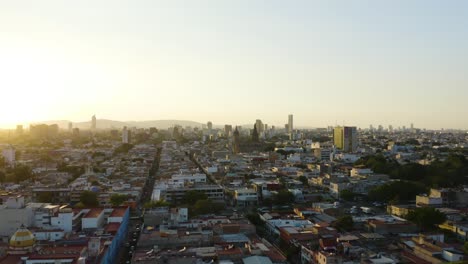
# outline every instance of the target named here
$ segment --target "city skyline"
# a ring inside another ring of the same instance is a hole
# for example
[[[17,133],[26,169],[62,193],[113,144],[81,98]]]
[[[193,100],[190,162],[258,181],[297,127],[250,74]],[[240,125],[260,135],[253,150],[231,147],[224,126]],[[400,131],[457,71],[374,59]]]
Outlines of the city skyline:
[[[468,121],[459,117],[468,115],[465,99],[468,95],[467,82],[464,71],[468,65],[468,18],[465,14],[468,6],[465,2],[408,1],[344,3],[339,1],[314,2],[298,1],[293,4],[279,1],[239,1],[233,2],[205,1],[196,3],[145,1],[134,2],[126,1],[83,1],[68,3],[57,1],[31,2],[27,5],[14,1],[0,3],[0,19],[2,30],[0,37],[0,70],[3,76],[0,80],[4,99],[0,105],[0,127],[13,127],[18,124],[48,120],[86,121],[94,113],[107,119],[124,120],[183,119],[204,123],[209,120],[216,124],[250,124],[258,118],[268,124],[284,125],[288,113],[294,113],[294,126],[323,127],[336,124],[363,127],[383,125],[408,126],[414,122],[419,128],[438,129],[443,128],[468,129]]]
[[[10,130],[19,129],[23,130],[23,128],[28,129],[27,126],[44,124],[51,125],[57,125],[61,129],[65,129],[70,130],[77,125],[86,130],[126,128],[128,126],[146,128],[159,126],[153,123],[163,122],[164,124],[160,124],[163,128],[175,126],[203,127],[215,129],[225,130],[227,126],[242,127],[253,129],[254,125],[261,124],[261,131],[265,129],[267,125],[269,129],[273,128],[275,129],[284,130],[288,133],[292,133],[294,130],[323,128],[328,128],[332,127],[337,128],[350,126],[365,130],[382,131],[404,130],[423,129],[428,129],[424,127],[418,127],[414,126],[414,123],[398,125],[389,124],[385,125],[379,124],[378,125],[372,124],[361,126],[357,126],[353,124],[348,124],[344,123],[340,124],[337,123],[314,127],[309,125],[294,125],[293,130],[289,129],[292,119],[293,114],[288,114],[286,121],[282,124],[268,123],[264,123],[265,120],[259,119],[252,123],[231,123],[227,122],[221,123],[214,123],[210,120],[206,121],[166,119],[140,120],[114,120],[103,118],[97,118],[95,114],[88,120],[79,121],[67,120],[48,120],[26,123],[17,123],[16,125],[8,126],[0,126],[0,129]],[[439,129],[430,129],[428,130],[441,130]],[[440,128],[450,130],[451,128]],[[100,124],[104,121],[105,125]]]

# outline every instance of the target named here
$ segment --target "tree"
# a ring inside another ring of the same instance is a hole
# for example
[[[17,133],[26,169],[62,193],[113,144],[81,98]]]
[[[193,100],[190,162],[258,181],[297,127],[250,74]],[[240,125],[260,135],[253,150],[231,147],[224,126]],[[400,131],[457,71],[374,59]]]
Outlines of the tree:
[[[43,203],[52,203],[53,201],[53,194],[50,192],[42,192],[40,193],[39,193],[37,198],[38,202]]]
[[[371,189],[368,194],[369,199],[372,201],[386,202],[387,203],[390,201],[404,201],[413,200],[416,195],[423,193],[427,191],[425,186],[419,183],[410,182],[406,181],[393,181],[395,182],[388,183]]]
[[[446,220],[446,215],[434,208],[430,207],[420,207],[408,213],[406,217],[406,219],[416,224],[421,230],[425,231],[425,230],[434,228],[434,226],[444,223]]]
[[[346,215],[338,218],[333,224],[334,227],[341,231],[348,231],[352,230],[354,222],[352,217],[348,215]]]
[[[125,194],[113,194],[110,198],[110,203],[114,206],[118,206],[122,204],[123,203],[128,200],[129,196]]]
[[[250,213],[246,216],[249,221],[256,226],[264,226],[265,224],[265,223],[260,217],[258,213]]]
[[[79,202],[75,204],[74,207],[77,208],[85,208],[86,206],[81,202]]]
[[[256,125],[257,124],[254,124],[254,128],[252,134],[252,141],[254,142],[258,142],[259,140],[259,136],[258,131]]]
[[[289,204],[294,202],[295,197],[293,193],[285,189],[282,190],[280,190],[276,195],[275,194],[273,200],[275,204],[284,205]]]
[[[80,196],[80,202],[86,207],[95,207],[99,205],[99,202],[97,197],[97,193],[90,191],[83,191]]]
[[[200,191],[192,190],[185,193],[182,199],[182,202],[185,204],[194,204],[199,200],[205,200],[208,198],[206,194]]]
[[[18,183],[19,182],[31,179],[32,175],[32,171],[31,168],[25,165],[19,165],[14,168],[13,169],[12,171],[14,175],[14,181]]]
[[[115,149],[113,154],[115,155],[128,153],[130,149],[131,150],[134,146],[134,145],[128,143],[124,143]]]
[[[304,186],[309,186],[308,178],[305,176],[301,176],[297,179],[299,179],[299,181],[301,181]]]
[[[224,207],[224,205],[220,203],[216,203],[210,200],[198,200],[193,207],[193,213],[197,215],[200,214],[212,214],[219,213]]]
[[[144,208],[148,209],[152,208],[161,207],[166,207],[170,206],[170,203],[162,199],[161,200],[145,202],[147,203],[144,204]]]
[[[468,242],[465,242],[463,248],[464,253],[467,254],[468,254]]]
[[[353,201],[355,196],[356,196],[356,194],[349,190],[342,190],[341,192],[340,190],[339,197],[342,199],[346,201]]]
[[[0,171],[0,182],[3,182],[1,183],[5,182],[6,178],[6,174],[2,171]]]

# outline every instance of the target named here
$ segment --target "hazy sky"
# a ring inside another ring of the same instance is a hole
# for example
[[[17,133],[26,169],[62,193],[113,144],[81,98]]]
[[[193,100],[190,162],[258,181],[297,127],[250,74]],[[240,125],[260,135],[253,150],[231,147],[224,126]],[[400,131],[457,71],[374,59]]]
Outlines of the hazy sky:
[[[7,126],[22,122],[59,119],[78,121],[88,120],[94,113],[99,118],[123,120],[182,119],[203,122],[242,124],[253,123],[258,118],[269,124],[281,125],[287,122],[287,115],[293,112],[296,125],[323,126],[343,123],[364,127],[390,124],[432,128],[468,128],[468,1],[406,1],[357,1],[322,1],[244,0],[226,1],[84,0],[74,1],[0,0],[0,125]]]

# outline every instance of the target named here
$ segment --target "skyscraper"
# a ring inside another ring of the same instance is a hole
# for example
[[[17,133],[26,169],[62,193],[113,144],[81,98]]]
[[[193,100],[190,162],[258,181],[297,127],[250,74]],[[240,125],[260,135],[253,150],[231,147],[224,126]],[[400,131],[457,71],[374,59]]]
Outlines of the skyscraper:
[[[233,133],[233,152],[234,154],[238,154],[240,151],[240,134],[238,130],[237,125]]]
[[[288,133],[292,133],[294,128],[293,125],[293,116],[291,113],[288,117]]]
[[[226,123],[225,128],[225,135],[226,137],[230,137],[232,134],[232,125],[227,125]]]
[[[209,131],[211,131],[213,127],[213,125],[211,121],[208,121],[207,123],[207,127]]]
[[[334,133],[333,137],[334,139],[334,143],[337,148],[342,150],[345,152],[355,152],[357,148],[357,131],[356,127],[335,127],[334,129]]]
[[[96,116],[94,115],[92,116],[91,125],[91,130],[96,130],[97,120],[96,121]]]
[[[261,131],[262,133],[264,129],[264,126],[261,120],[259,119],[257,119],[255,124],[257,129],[257,131],[260,135]]]
[[[129,144],[131,141],[131,131],[126,128],[128,127],[124,126],[123,128],[122,135],[122,143],[124,143]]]

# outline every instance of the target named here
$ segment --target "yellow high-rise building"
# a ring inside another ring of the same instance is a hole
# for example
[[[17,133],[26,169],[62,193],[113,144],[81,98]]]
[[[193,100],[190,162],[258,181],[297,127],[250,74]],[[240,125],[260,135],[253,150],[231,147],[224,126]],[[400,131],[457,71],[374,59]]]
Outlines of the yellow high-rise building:
[[[344,145],[344,128],[342,127],[335,127],[333,131],[334,145],[339,149],[343,149]]]
[[[345,152],[355,152],[357,149],[357,131],[356,127],[335,127],[334,130],[333,136],[334,140],[334,144],[336,148],[340,149]]]

